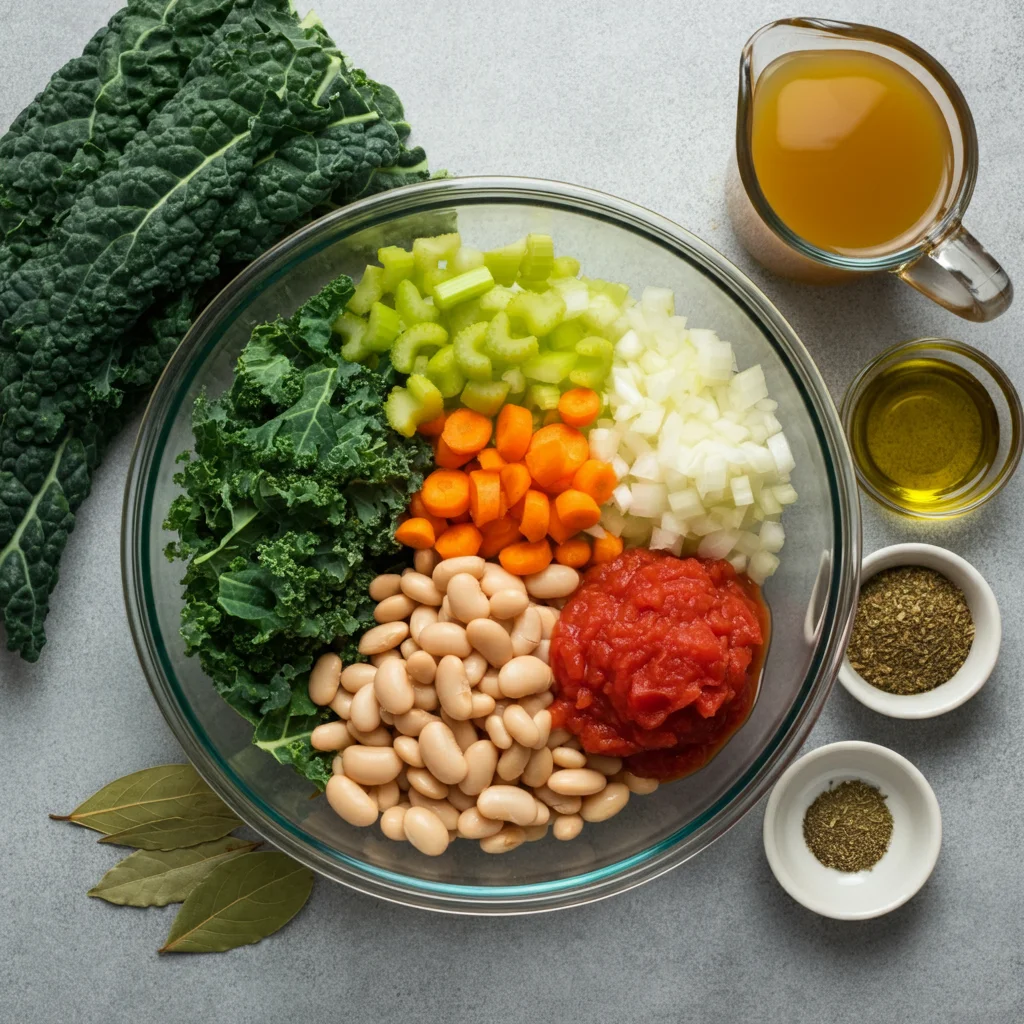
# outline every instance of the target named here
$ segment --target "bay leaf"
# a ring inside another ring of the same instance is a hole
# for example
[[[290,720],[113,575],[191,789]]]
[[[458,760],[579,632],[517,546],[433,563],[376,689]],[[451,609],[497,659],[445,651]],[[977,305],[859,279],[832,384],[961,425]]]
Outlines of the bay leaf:
[[[131,854],[104,875],[98,884],[88,891],[88,895],[114,904],[141,907],[160,906],[183,901],[196,885],[211,871],[220,864],[249,852],[260,844],[235,837],[229,836],[192,847],[163,852],[157,851],[139,850]]]
[[[190,764],[156,766],[136,772],[110,783],[80,805],[68,815],[49,815],[53,820],[70,821],[106,834],[121,832],[138,825],[173,816],[221,815],[230,814],[223,802],[214,794]]]
[[[189,847],[223,837],[243,823],[222,805],[223,813],[190,817],[177,816],[150,821],[103,837],[99,843],[127,846],[150,851],[167,851]]]
[[[259,941],[280,929],[306,904],[312,888],[313,873],[279,851],[247,853],[217,866],[187,896],[174,921],[166,942],[159,952],[219,952]]]

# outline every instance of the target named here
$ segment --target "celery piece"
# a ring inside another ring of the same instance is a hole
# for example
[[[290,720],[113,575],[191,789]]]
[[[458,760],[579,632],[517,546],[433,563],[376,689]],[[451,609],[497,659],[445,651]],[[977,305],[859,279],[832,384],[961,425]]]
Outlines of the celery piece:
[[[483,351],[489,325],[486,321],[471,325],[461,330],[454,336],[453,343],[454,354],[459,369],[471,380],[486,381],[492,378],[492,366],[490,358]]]
[[[452,398],[460,394],[467,380],[457,364],[454,343],[442,347],[430,357],[425,372],[426,376],[433,382],[445,399]]]
[[[543,411],[549,411],[557,408],[561,393],[556,385],[541,383],[530,385],[527,390],[525,400],[526,405]]]
[[[586,387],[600,392],[611,367],[614,348],[606,338],[590,336],[581,340],[576,347],[578,358],[575,366],[569,374],[569,379],[572,384],[579,387]]]
[[[572,257],[564,256],[554,258],[552,271],[550,276],[554,278],[572,278],[577,277],[580,271],[580,262]]]
[[[383,285],[384,269],[373,265],[367,265],[352,297],[346,306],[349,310],[358,315],[364,315],[368,313],[373,303],[380,300],[384,291]]]
[[[492,359],[506,363],[516,365],[533,356],[538,352],[537,338],[531,335],[523,337],[512,337],[510,331],[511,327],[509,317],[506,311],[496,314],[488,326],[485,339],[485,350]]]
[[[628,297],[629,289],[627,285],[600,279],[584,279],[593,295],[606,295],[617,307],[621,307]]]
[[[388,351],[399,334],[401,327],[401,322],[398,312],[376,301],[371,307],[367,329],[364,340],[365,345],[373,351],[382,352]]]
[[[582,314],[581,319],[588,329],[596,333],[606,334],[611,330],[621,314],[621,308],[607,295],[603,293],[593,294],[587,308]]]
[[[411,373],[417,356],[425,349],[435,349],[445,344],[448,339],[448,333],[441,325],[432,323],[420,323],[408,328],[397,338],[391,351],[391,361],[396,370],[402,373]]]
[[[520,277],[525,280],[544,281],[551,275],[554,263],[554,249],[553,240],[550,235],[531,233],[526,237],[526,250],[520,266]]]
[[[436,267],[429,268],[419,275],[418,282],[422,292],[425,295],[433,295],[434,291],[438,285],[454,276],[453,272],[445,268]]]
[[[483,251],[462,245],[450,260],[448,265],[457,275],[470,270],[485,266],[485,259]]]
[[[565,302],[557,291],[552,290],[542,293],[527,291],[516,293],[506,308],[509,317],[518,318],[524,321],[529,332],[536,336],[543,336],[548,334],[558,326],[564,316],[566,309]]]
[[[493,314],[484,314],[480,307],[479,300],[470,300],[455,307],[446,313],[445,324],[451,337],[453,337],[469,326],[490,319]]]
[[[433,291],[434,302],[441,310],[447,310],[458,304],[480,296],[494,286],[494,280],[490,271],[485,267],[480,267],[458,274],[438,284]]]
[[[509,386],[507,382],[501,380],[497,381],[471,381],[466,384],[461,394],[461,401],[463,405],[486,416],[494,416],[499,412],[509,391]]]
[[[479,310],[489,319],[495,314],[506,309],[513,298],[517,293],[508,288],[501,285],[495,285],[481,296],[478,301]]]
[[[501,374],[501,379],[509,384],[509,393],[515,395],[521,394],[525,391],[527,384],[525,375],[519,367],[514,367],[507,370]]]
[[[396,309],[401,319],[407,327],[423,322],[437,322],[440,317],[440,311],[432,304],[423,299],[415,283],[408,279],[402,281],[396,286],[395,295],[395,301]]]
[[[346,311],[336,318],[332,325],[333,332],[339,335],[343,340],[341,351],[342,358],[349,362],[363,362],[373,351],[365,341],[368,328],[368,324],[366,320],[350,312]]]
[[[419,354],[414,359],[412,373],[419,375],[426,375],[430,357],[425,354]]]
[[[414,269],[414,257],[413,253],[398,246],[386,246],[378,249],[377,258],[384,268],[383,287],[384,292],[394,292],[399,282],[412,276]]]
[[[575,352],[576,346],[585,336],[586,332],[583,326],[577,319],[565,321],[557,326],[545,340],[547,348],[556,351],[568,351]]]
[[[443,412],[444,405],[441,393],[431,381],[422,375],[414,374],[409,377],[404,388],[399,387],[392,390],[385,404],[385,415],[390,425],[398,432],[407,437],[412,437],[418,425],[436,418]]]
[[[430,269],[436,269],[442,260],[446,261],[453,258],[461,245],[461,236],[457,233],[418,238],[414,240],[413,247],[415,270],[421,276]]]
[[[542,352],[521,364],[522,371],[526,377],[534,381],[551,384],[558,384],[569,376],[577,361],[578,357],[575,352],[546,351]]]
[[[521,263],[526,251],[526,239],[521,239],[502,248],[489,251],[484,254],[485,265],[490,269],[495,280],[499,285],[510,286],[515,282]]]

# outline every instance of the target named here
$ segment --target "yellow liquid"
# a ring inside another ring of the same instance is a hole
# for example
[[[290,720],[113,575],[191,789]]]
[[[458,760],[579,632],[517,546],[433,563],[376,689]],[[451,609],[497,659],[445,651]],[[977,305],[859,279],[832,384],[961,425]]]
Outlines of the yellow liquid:
[[[925,86],[912,73],[880,55],[854,50],[799,51],[777,59],[764,70],[755,87],[753,102],[752,158],[759,185],[775,213],[793,232],[821,249],[849,255],[870,255],[898,249],[919,239],[940,214],[952,180],[953,150],[949,129],[940,108]]]
[[[996,459],[999,442],[998,412],[984,387],[973,375],[953,364],[933,358],[920,358],[896,365],[882,372],[864,391],[853,414],[850,435],[853,454],[863,474],[877,490],[908,511],[955,511],[956,505],[981,481]]]

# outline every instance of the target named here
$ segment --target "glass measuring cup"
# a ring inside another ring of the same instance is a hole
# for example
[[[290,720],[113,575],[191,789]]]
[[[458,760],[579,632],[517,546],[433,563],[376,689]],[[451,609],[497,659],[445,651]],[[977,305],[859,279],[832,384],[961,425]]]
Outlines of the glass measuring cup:
[[[798,18],[776,21],[759,29],[747,42],[741,54],[735,153],[727,177],[727,206],[734,231],[748,252],[766,268],[785,277],[821,284],[840,283],[867,274],[889,271],[945,308],[971,321],[993,320],[1010,306],[1014,290],[1005,270],[963,226],[962,219],[973,192],[978,166],[977,138],[973,119],[962,93],[947,71],[928,53],[900,35],[869,26],[827,20]],[[797,51],[852,48],[888,58],[914,75],[930,92],[946,120],[952,142],[953,166],[948,188],[931,221],[909,245],[899,239],[891,249],[866,255],[842,254],[817,247],[791,230],[773,211],[759,184],[752,157],[753,98],[759,77],[778,58]]]

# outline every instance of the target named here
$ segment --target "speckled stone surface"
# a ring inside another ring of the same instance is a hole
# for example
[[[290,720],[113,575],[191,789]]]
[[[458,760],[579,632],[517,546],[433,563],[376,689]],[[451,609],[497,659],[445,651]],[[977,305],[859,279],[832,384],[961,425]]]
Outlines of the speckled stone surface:
[[[927,722],[879,718],[836,688],[807,748],[854,737],[892,746],[918,765],[933,785],[944,814],[944,845],[933,879],[911,903],[882,920],[848,924],[821,919],[794,903],[773,881],[761,844],[762,804],[697,860],[635,891],[584,909],[530,918],[475,920],[407,910],[319,881],[307,910],[272,941],[216,957],[157,957],[174,910],[122,910],[84,896],[118,855],[83,832],[47,820],[120,774],[180,757],[137,667],[122,605],[119,566],[121,496],[132,440],[129,431],[112,447],[69,545],[49,622],[50,643],[36,666],[0,653],[0,795],[0,1021],[22,1024],[219,1021],[596,1021],[605,1024],[946,1022],[1008,1024],[1024,1019],[1024,875],[1019,847],[1024,806],[1024,650],[1020,641],[1024,473],[983,511],[951,525],[915,526],[865,505],[865,551],[900,540],[927,539],[962,552],[989,579],[1003,608],[1005,633],[1001,663],[983,692],[958,712]],[[751,263],[732,238],[724,213],[723,178],[733,130],[737,58],[745,38],[762,23],[801,12],[777,0],[450,3],[428,0],[357,4],[320,0],[316,8],[346,53],[397,89],[434,165],[460,173],[512,173],[577,181],[652,207],[706,238],[752,276],[792,321],[837,398],[865,360],[897,340],[929,334],[955,336],[985,349],[1024,385],[1024,299],[994,325],[969,325],[887,278],[840,290],[817,290],[776,281]],[[975,112],[982,167],[968,225],[1024,285],[1021,169],[1024,164],[1024,8],[1016,0],[834,1],[812,13],[881,25],[906,34],[936,55],[957,79]],[[0,122],[5,126],[117,6],[116,0],[0,0]]]

